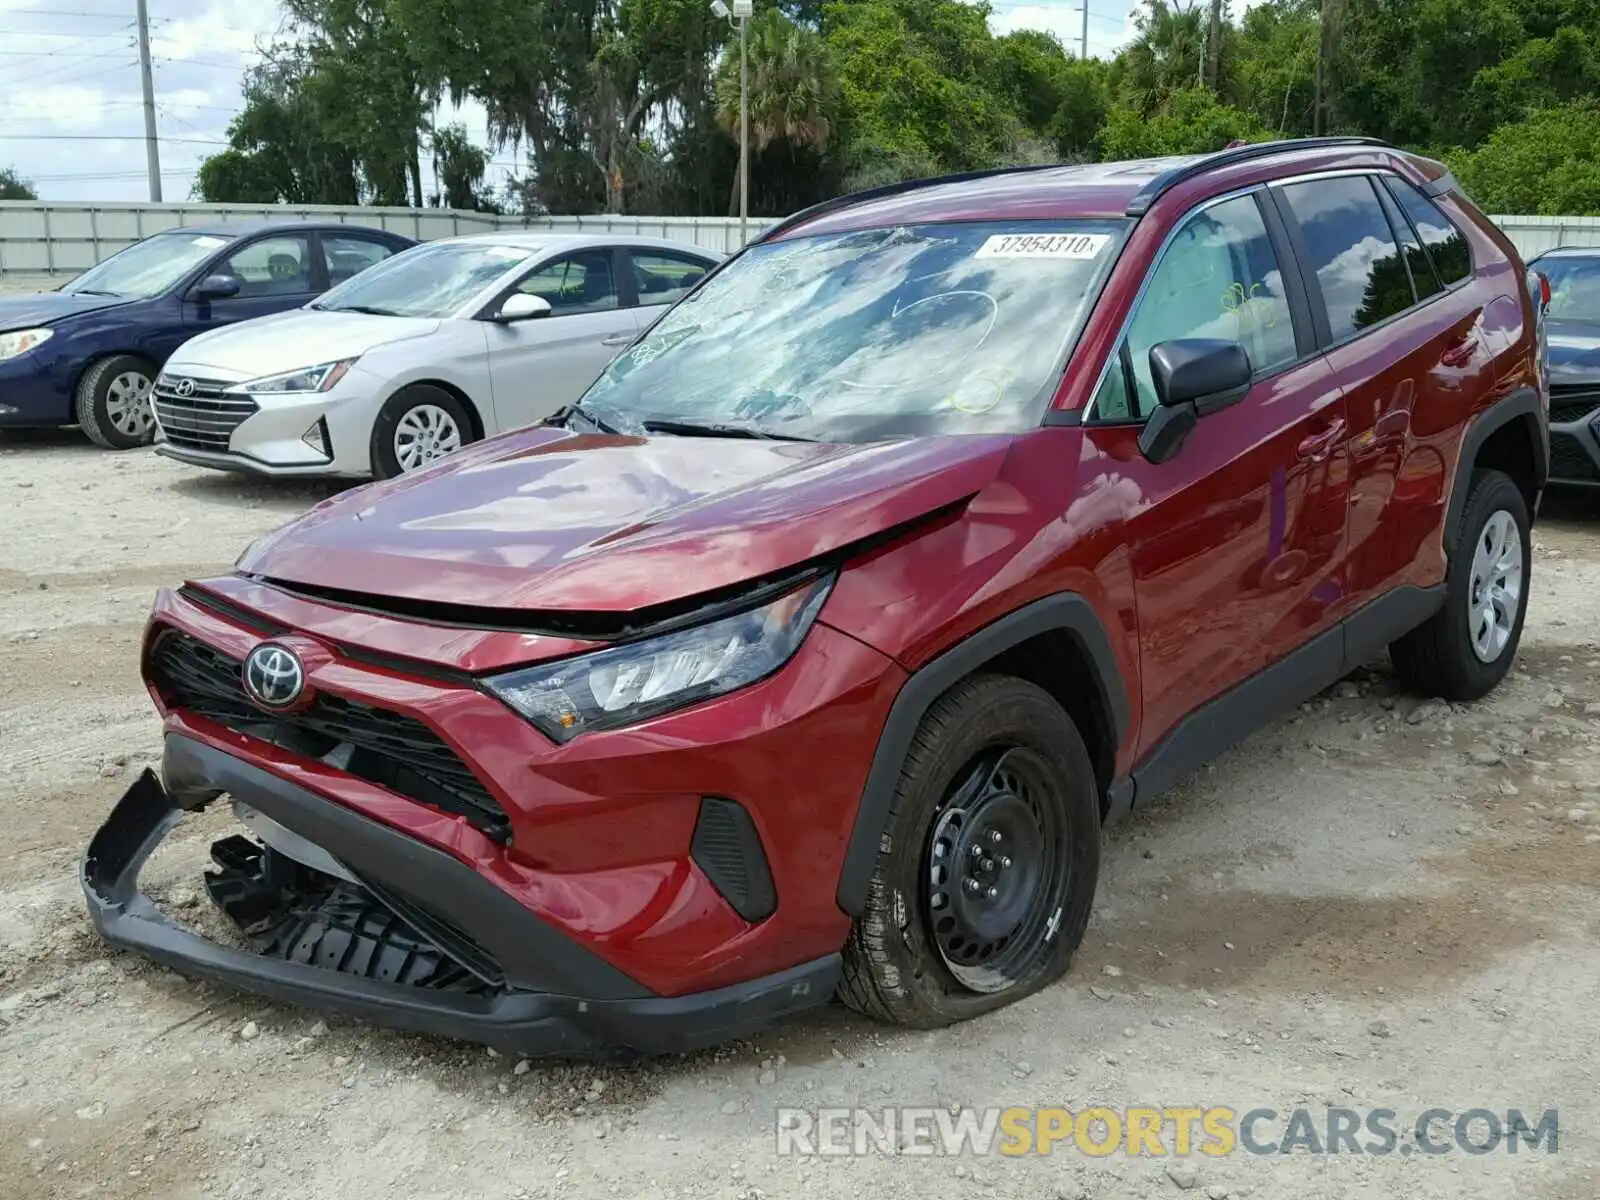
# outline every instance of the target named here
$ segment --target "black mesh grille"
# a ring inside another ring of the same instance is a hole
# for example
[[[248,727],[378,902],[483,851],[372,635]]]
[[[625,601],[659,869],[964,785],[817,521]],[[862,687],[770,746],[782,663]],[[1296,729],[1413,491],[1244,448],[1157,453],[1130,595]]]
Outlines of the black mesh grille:
[[[247,396],[225,394],[226,383],[212,380],[180,378],[163,375],[158,377],[153,389],[153,407],[162,436],[173,445],[190,449],[213,452],[227,452],[232,432],[259,409],[255,401]],[[179,395],[180,384],[190,389],[187,395]]]
[[[1566,386],[1556,385],[1551,387],[1551,421],[1559,423],[1567,423],[1585,418],[1600,408],[1600,387],[1587,385],[1579,386]]]
[[[169,630],[160,636],[151,655],[151,677],[169,704],[310,757],[328,759],[349,773],[436,808],[466,817],[474,826],[503,842],[509,839],[509,819],[488,790],[456,753],[425,724],[401,714],[332,695],[319,695],[307,710],[290,714],[270,713],[251,704],[241,682],[241,663],[183,632]]]
[[[1551,476],[1554,481],[1600,482],[1600,469],[1580,442],[1569,434],[1552,432],[1550,436]]]

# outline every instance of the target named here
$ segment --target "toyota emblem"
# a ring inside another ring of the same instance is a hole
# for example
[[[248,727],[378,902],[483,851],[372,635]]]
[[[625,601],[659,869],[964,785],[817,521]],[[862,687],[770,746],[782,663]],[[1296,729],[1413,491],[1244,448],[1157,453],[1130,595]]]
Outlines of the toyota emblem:
[[[245,688],[251,699],[263,708],[281,710],[291,707],[301,697],[305,685],[304,668],[294,652],[285,647],[270,643],[264,643],[253,650],[245,661],[243,676]]]
[[[191,378],[180,378],[173,384],[173,391],[176,396],[184,398],[191,396],[195,389],[195,381]]]

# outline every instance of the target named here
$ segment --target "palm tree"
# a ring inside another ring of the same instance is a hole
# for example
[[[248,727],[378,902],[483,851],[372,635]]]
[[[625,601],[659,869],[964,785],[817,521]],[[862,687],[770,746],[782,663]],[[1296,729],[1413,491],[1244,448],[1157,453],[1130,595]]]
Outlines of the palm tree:
[[[1123,67],[1129,97],[1138,109],[1147,116],[1161,108],[1168,96],[1198,82],[1206,32],[1207,8],[1196,0],[1146,0],[1144,9],[1133,16],[1140,35],[1123,51]]]
[[[825,150],[832,135],[838,106],[838,88],[828,62],[826,44],[817,30],[799,25],[775,7],[768,7],[749,20],[747,53],[750,96],[748,114],[751,153],[759,153],[780,140],[795,148],[808,147],[819,152]],[[740,121],[740,78],[738,49],[734,45],[720,63],[716,84],[718,123],[737,140]],[[737,214],[740,182],[736,168],[729,214]]]

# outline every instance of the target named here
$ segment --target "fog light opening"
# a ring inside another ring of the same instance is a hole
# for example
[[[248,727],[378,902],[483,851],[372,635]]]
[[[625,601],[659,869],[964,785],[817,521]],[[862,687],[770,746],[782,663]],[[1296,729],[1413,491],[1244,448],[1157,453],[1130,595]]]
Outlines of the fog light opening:
[[[301,440],[329,461],[332,457],[331,442],[325,418],[319,418],[314,424],[303,433]]]

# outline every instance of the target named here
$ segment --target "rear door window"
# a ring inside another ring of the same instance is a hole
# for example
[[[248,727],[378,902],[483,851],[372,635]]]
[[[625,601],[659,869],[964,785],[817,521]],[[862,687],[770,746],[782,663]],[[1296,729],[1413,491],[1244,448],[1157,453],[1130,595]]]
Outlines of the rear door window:
[[[377,239],[356,235],[322,234],[321,242],[330,285],[337,285],[393,254],[393,246]]]
[[[1281,193],[1299,226],[1325,306],[1333,340],[1338,342],[1406,310],[1415,303],[1410,277],[1371,178],[1363,175],[1320,179],[1282,186]]]

